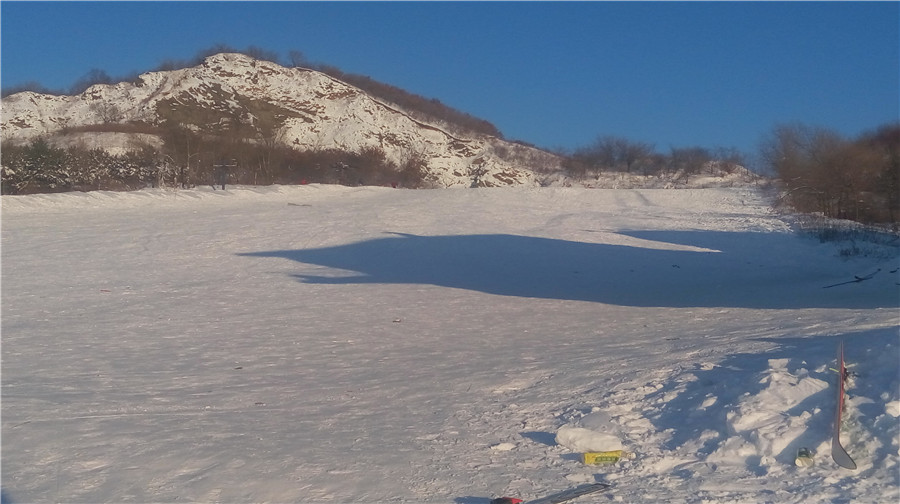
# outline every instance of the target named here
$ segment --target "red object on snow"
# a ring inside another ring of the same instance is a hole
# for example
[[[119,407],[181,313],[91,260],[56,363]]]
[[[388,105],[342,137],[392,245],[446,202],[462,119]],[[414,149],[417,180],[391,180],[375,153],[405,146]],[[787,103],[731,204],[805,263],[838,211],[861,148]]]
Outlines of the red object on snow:
[[[525,501],[521,499],[507,497],[499,497],[501,498],[496,498],[490,501],[490,504],[520,504]]]

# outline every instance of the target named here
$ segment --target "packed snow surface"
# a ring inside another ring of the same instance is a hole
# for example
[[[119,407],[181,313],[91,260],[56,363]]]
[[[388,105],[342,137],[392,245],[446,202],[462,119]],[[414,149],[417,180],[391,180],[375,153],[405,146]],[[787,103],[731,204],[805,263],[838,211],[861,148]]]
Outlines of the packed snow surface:
[[[897,256],[841,257],[837,246],[797,234],[753,188],[687,190],[498,189],[417,191],[313,186],[13,196],[2,197],[2,480],[3,502],[286,502],[483,504],[501,495],[531,499],[591,481],[612,483],[612,490],[579,500],[587,502],[897,502],[900,497],[900,349]],[[830,458],[836,391],[835,355],[842,339],[852,372],[841,440],[860,468],[841,469]],[[608,448],[637,454],[614,465],[584,466],[579,451]],[[801,446],[816,453],[813,467],[795,467],[794,456]],[[872,279],[825,288],[873,273]]]

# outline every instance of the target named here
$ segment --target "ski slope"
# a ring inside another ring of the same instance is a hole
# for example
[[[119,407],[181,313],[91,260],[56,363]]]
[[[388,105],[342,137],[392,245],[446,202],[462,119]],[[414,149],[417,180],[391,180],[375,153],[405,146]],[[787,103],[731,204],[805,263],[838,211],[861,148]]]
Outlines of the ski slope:
[[[2,485],[4,502],[176,502],[429,503],[482,504],[501,495],[532,499],[584,483],[607,482],[614,488],[584,502],[691,502],[739,503],[896,502],[900,497],[900,292],[896,248],[870,257],[840,258],[838,246],[799,235],[752,188],[660,190],[525,188],[420,191],[314,186],[78,193],[2,197]],[[830,460],[831,426],[835,405],[835,355],[840,339],[856,375],[849,384],[842,441],[860,468],[849,472]],[[637,454],[613,466],[584,466],[578,450],[604,441]],[[802,445],[815,451],[815,466],[796,468],[793,456]],[[877,271],[870,280],[823,289]]]

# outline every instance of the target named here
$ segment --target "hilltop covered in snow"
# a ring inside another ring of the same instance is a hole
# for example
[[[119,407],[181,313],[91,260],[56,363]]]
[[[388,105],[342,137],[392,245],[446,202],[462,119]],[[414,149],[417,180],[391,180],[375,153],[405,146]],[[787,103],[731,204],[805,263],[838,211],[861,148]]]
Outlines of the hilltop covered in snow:
[[[389,160],[399,165],[411,158],[425,159],[430,177],[437,186],[504,185],[535,185],[535,171],[558,169],[560,158],[542,150],[474,132],[467,133],[435,120],[430,122],[319,71],[301,68],[288,68],[241,54],[223,53],[207,57],[202,64],[191,68],[143,73],[136,81],[94,85],[75,97],[22,92],[3,98],[2,139],[23,142],[43,135],[59,146],[77,143],[119,152],[132,148],[135,142],[158,144],[160,133],[153,130],[165,124],[178,124],[208,135],[241,128],[258,143],[286,145],[299,150],[335,149],[356,152],[372,148],[383,150]]]
[[[758,177],[734,162],[709,161],[689,167],[654,153],[652,162],[637,169],[632,158],[626,169],[609,165],[572,168],[566,157],[486,133],[495,129],[476,128],[478,121],[463,122],[449,107],[445,116],[417,109],[398,105],[320,71],[298,67],[289,68],[241,54],[223,53],[209,56],[196,66],[174,70],[148,72],[129,82],[93,85],[78,95],[68,96],[22,92],[3,97],[2,134],[8,153],[3,157],[4,193],[52,192],[62,190],[125,189],[169,185],[191,186],[213,183],[214,164],[232,164],[230,183],[256,184],[318,182],[352,185],[404,185],[408,187],[573,186],[616,188],[730,187],[760,181]],[[22,147],[41,138],[52,148],[76,150],[48,156],[45,148],[19,155],[12,146]],[[92,148],[123,159],[99,158]],[[397,89],[393,97],[414,96]]]

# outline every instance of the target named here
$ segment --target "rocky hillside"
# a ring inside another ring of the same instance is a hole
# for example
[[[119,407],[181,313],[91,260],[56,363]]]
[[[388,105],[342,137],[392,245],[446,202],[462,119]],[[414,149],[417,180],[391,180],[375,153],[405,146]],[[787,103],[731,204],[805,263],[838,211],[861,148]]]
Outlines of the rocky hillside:
[[[388,161],[401,165],[413,158],[423,160],[426,178],[437,187],[470,186],[537,185],[540,174],[559,170],[560,158],[545,151],[478,133],[462,133],[439,120],[422,120],[395,105],[373,97],[358,88],[317,71],[301,68],[288,68],[240,54],[224,53],[208,57],[200,65],[185,69],[144,73],[135,81],[93,86],[77,96],[56,96],[24,91],[2,99],[2,140],[20,144],[42,137],[54,146],[79,145],[120,153],[137,145],[162,144],[164,127],[176,125],[207,137],[238,133],[242,139],[259,145],[288,146],[301,152],[334,149],[355,153],[380,149]]]

